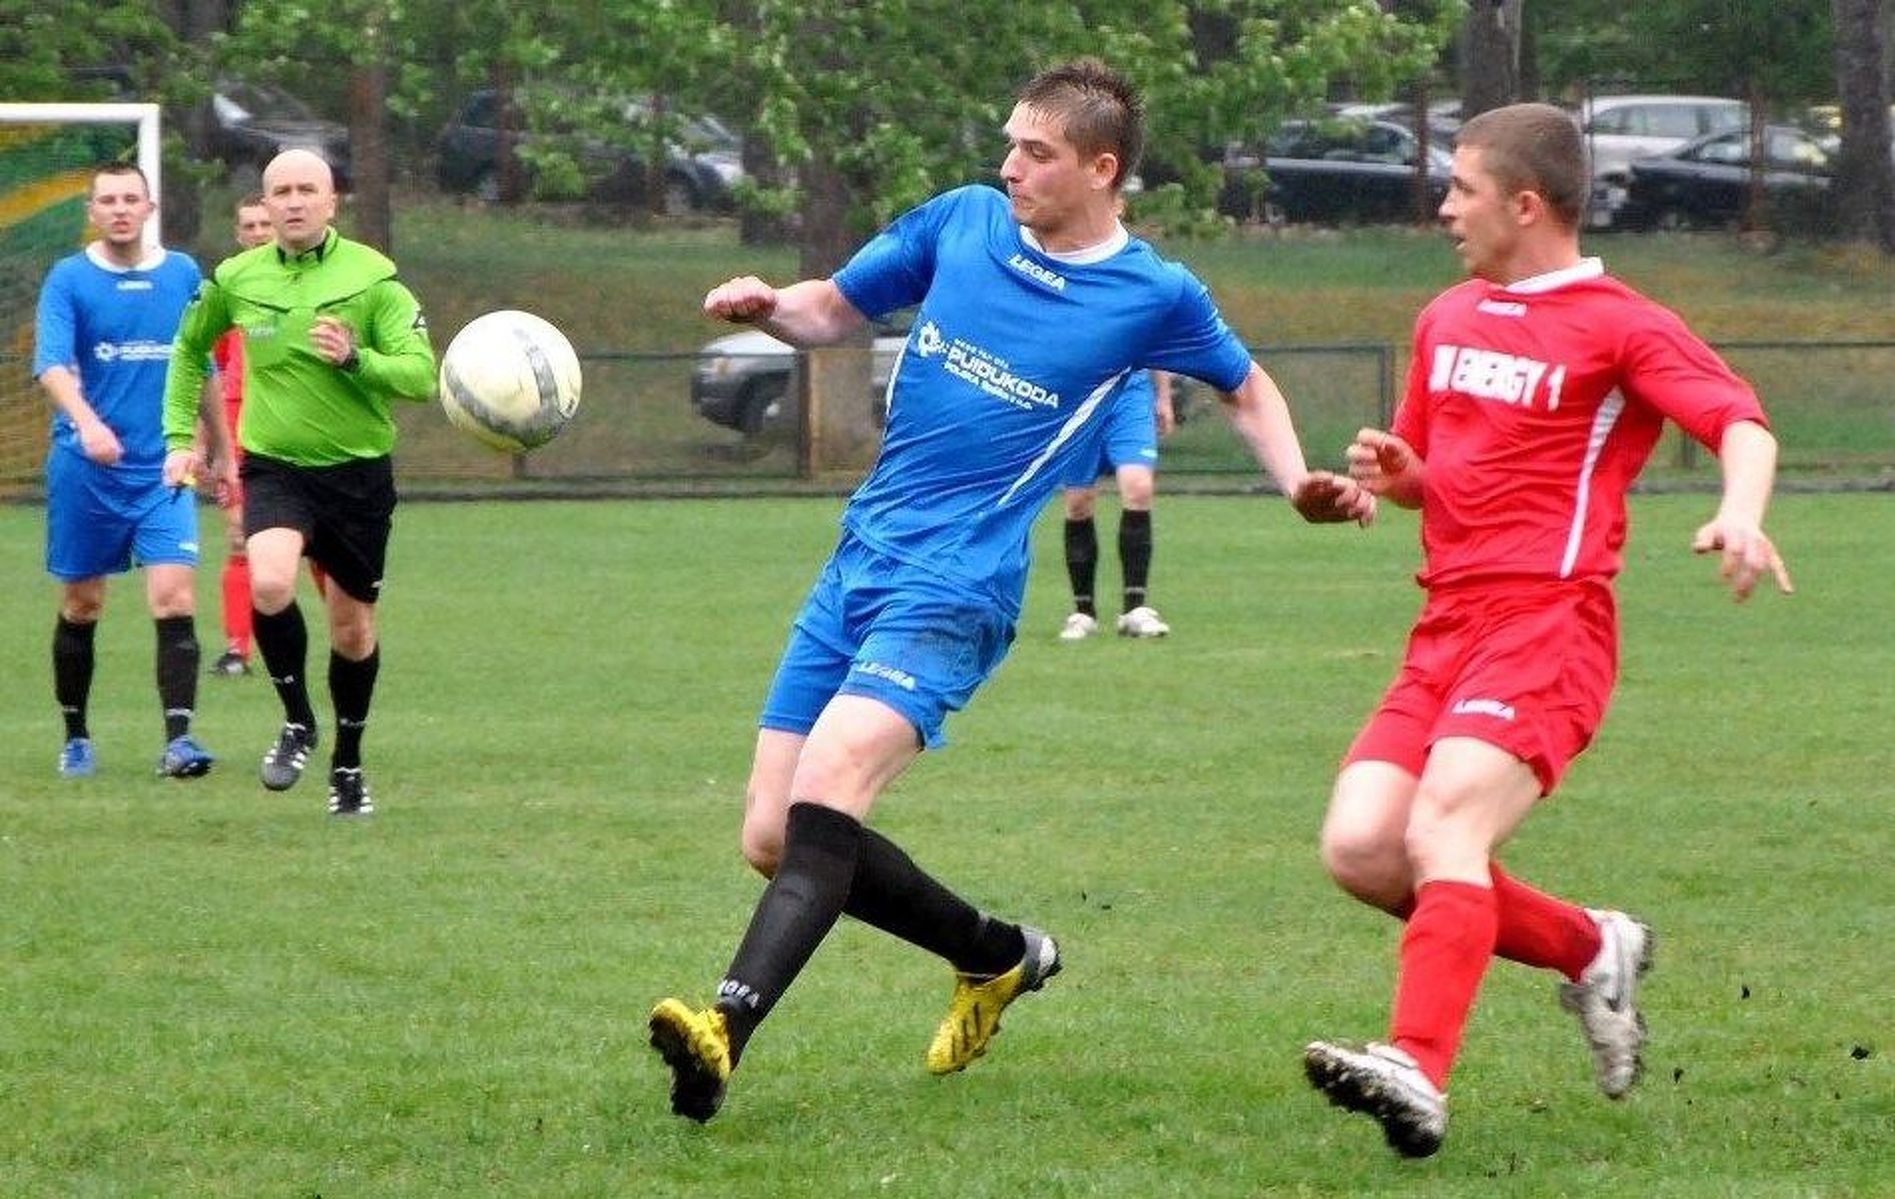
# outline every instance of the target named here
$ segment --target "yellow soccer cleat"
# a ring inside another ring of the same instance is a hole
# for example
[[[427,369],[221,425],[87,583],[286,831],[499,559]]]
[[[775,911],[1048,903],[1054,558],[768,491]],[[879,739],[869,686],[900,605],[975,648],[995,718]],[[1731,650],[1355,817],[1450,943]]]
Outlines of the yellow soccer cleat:
[[[714,1007],[695,1012],[678,999],[665,999],[653,1009],[649,1021],[651,1043],[673,1073],[671,1100],[673,1113],[704,1123],[720,1109],[732,1067],[729,1036],[725,1013]]]
[[[984,977],[957,973],[948,1013],[939,1026],[926,1055],[926,1067],[931,1074],[944,1075],[962,1070],[986,1051],[989,1041],[999,1031],[1001,1014],[1010,1003],[1024,993],[1038,990],[1062,967],[1056,941],[1038,929],[1022,926],[1026,949],[1021,963],[998,976]]]

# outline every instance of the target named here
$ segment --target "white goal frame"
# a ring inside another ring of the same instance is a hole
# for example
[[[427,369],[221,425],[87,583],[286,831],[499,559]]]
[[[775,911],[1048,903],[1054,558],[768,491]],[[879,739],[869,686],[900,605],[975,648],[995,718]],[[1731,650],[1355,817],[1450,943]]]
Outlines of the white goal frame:
[[[154,201],[162,195],[160,120],[160,105],[146,102],[129,103],[111,102],[35,103],[4,102],[0,104],[0,125],[19,124],[128,124],[136,126],[137,164],[146,176]],[[153,249],[161,245],[162,205],[155,220],[147,222],[144,232],[145,246]]]

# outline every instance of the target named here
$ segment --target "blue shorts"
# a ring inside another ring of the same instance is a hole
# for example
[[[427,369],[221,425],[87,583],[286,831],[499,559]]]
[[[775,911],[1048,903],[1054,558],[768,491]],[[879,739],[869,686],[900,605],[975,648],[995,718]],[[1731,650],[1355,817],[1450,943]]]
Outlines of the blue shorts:
[[[948,713],[960,709],[1003,660],[1014,637],[1014,623],[999,607],[920,569],[878,553],[845,533],[798,614],[759,719],[760,727],[805,735],[836,694],[861,695],[884,703],[909,720],[928,749],[943,745],[942,727]]]
[[[177,564],[195,567],[199,552],[196,500],[192,489],[165,486],[157,473],[104,467],[55,448],[46,463],[46,571],[63,582],[76,582],[125,572],[135,565]]]
[[[1121,466],[1136,465],[1156,469],[1158,458],[1158,439],[1153,389],[1149,386],[1130,386],[1111,399],[1102,438],[1100,455],[1096,460],[1078,459],[1070,471],[1061,478],[1062,485],[1067,488],[1092,486],[1099,477],[1115,473]]]

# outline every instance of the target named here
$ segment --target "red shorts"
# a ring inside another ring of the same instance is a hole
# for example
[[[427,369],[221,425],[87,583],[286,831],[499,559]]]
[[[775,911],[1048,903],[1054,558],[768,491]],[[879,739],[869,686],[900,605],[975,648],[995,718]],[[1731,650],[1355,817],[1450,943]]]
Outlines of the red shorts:
[[[1445,737],[1469,737],[1495,745],[1530,765],[1545,794],[1551,794],[1569,763],[1590,743],[1606,713],[1617,674],[1616,601],[1608,585],[1598,582],[1518,582],[1453,588],[1430,594],[1412,632],[1401,669],[1376,710],[1344,756],[1344,764],[1365,760],[1389,762],[1419,777],[1434,742]]]

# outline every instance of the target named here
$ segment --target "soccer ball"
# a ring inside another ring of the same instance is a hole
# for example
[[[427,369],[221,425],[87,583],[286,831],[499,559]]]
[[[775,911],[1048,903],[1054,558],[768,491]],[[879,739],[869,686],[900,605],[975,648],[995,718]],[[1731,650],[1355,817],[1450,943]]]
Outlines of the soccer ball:
[[[524,311],[502,310],[481,315],[466,325],[452,340],[440,360],[439,397],[450,422],[496,450],[518,453],[547,443],[570,421],[578,406],[582,389],[579,360],[567,338],[551,323]]]

